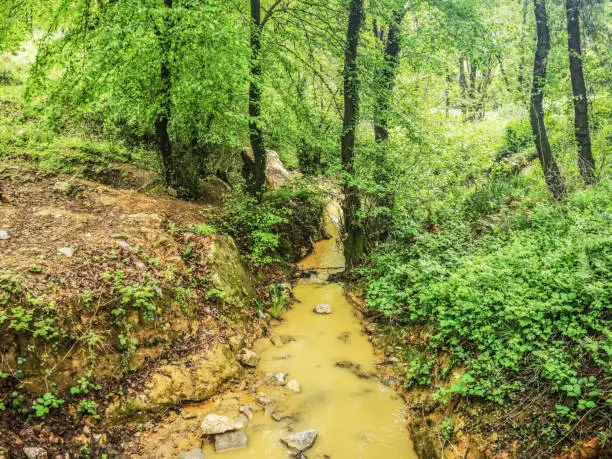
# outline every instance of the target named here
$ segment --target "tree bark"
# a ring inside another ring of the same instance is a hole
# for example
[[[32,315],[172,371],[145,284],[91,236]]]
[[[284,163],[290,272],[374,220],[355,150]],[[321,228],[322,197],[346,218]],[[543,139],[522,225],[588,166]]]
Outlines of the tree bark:
[[[260,0],[251,0],[251,16],[250,39],[251,54],[250,65],[249,104],[249,134],[251,146],[255,160],[254,179],[252,183],[247,183],[247,190],[259,199],[261,199],[265,185],[266,155],[261,119],[261,39],[263,27],[261,21],[261,9]]]
[[[171,23],[169,16],[172,8],[172,0],[164,0],[164,5],[167,10],[164,19],[165,31],[156,30],[156,34],[159,42],[161,56],[160,77],[161,81],[160,100],[160,106],[154,123],[157,141],[160,154],[162,161],[162,174],[166,185],[171,186],[175,185],[175,168],[172,155],[172,147],[168,130],[168,124],[171,108],[170,94],[171,90],[171,74],[169,64],[169,59],[171,43],[171,39],[169,35]]]
[[[527,4],[527,0],[523,0],[522,13],[521,34],[519,46],[519,50],[521,54],[520,62],[518,68],[518,73],[517,77],[518,83],[518,90],[519,94],[523,94],[524,73],[525,61],[525,50],[524,44],[526,33],[527,11],[528,11]]]
[[[592,153],[588,119],[588,101],[582,65],[581,43],[578,0],[565,0],[566,10],[568,38],[568,47],[573,99],[575,132],[576,140],[579,146],[578,161],[579,170],[586,186],[596,182],[595,171],[595,165]]]
[[[461,91],[461,109],[462,115],[467,116],[467,107],[466,103],[467,91],[467,83],[465,71],[465,62],[462,56],[459,60],[459,83]]]
[[[547,185],[555,199],[562,199],[565,194],[564,183],[559,169],[552,154],[544,122],[543,99],[543,91],[545,84],[548,54],[550,47],[550,36],[547,21],[546,0],[534,0],[534,10],[536,22],[537,43],[534,61],[530,109],[530,120],[535,141],[538,157],[541,163]]]
[[[363,19],[363,0],[350,0],[344,66],[344,105],[343,128],[341,143],[341,157],[344,176],[343,184],[344,200],[343,207],[344,225],[346,233],[344,244],[344,251],[347,271],[351,271],[360,261],[364,252],[364,232],[357,219],[357,214],[360,208],[360,204],[357,186],[353,182],[355,170],[354,165],[355,131],[359,116],[359,77],[357,71],[357,54],[359,39],[359,34]]]
[[[387,141],[389,136],[388,129],[389,112],[397,69],[399,64],[400,34],[400,29],[404,14],[404,8],[393,10],[392,17],[385,43],[385,47],[383,57],[383,64],[375,78],[378,83],[377,87],[378,91],[374,109],[374,132],[376,142],[382,142]]]

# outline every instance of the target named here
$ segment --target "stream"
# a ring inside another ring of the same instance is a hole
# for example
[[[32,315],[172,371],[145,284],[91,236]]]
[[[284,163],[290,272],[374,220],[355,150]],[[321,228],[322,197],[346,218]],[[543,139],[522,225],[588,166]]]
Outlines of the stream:
[[[336,203],[331,203],[327,210],[327,230],[332,238],[316,242],[314,251],[300,263],[300,268],[316,270],[310,279],[301,280],[293,287],[297,303],[283,315],[283,322],[275,328],[275,334],[290,340],[279,346],[268,345],[258,350],[261,358],[258,370],[262,375],[269,373],[287,373],[287,380],[297,380],[302,392],[296,393],[285,388],[263,385],[258,388],[260,398],[267,399],[275,407],[278,421],[264,411],[256,412],[247,429],[248,448],[216,454],[211,444],[204,447],[206,457],[241,458],[288,458],[288,449],[279,440],[287,434],[312,429],[318,431],[318,437],[313,447],[304,453],[311,458],[398,458],[416,458],[406,426],[403,401],[392,389],[382,384],[374,377],[375,360],[373,347],[363,333],[354,309],[345,296],[342,285],[326,282],[329,274],[343,270],[344,260],[337,225],[340,210]],[[332,314],[315,314],[312,309],[321,302],[332,306]]]
[[[289,457],[290,450],[280,440],[288,435],[310,430],[318,432],[314,445],[294,457],[326,459],[417,459],[408,432],[404,401],[393,389],[382,384],[377,380],[374,350],[361,328],[357,313],[347,299],[342,285],[328,281],[330,274],[343,270],[344,259],[339,237],[338,223],[341,210],[333,201],[327,208],[326,231],[333,237],[316,242],[314,251],[300,263],[300,267],[313,273],[309,279],[301,279],[294,285],[293,292],[297,302],[283,314],[282,321],[274,327],[271,339],[262,338],[255,342],[254,349],[260,358],[254,377],[237,381],[233,388],[202,403],[184,406],[180,415],[169,413],[164,422],[149,430],[140,440],[140,453],[135,458],[176,458],[180,452],[190,452],[180,458],[201,458],[201,447],[206,458],[235,459],[247,458],[270,459]],[[210,415],[223,416],[240,422],[239,431],[229,432],[238,438],[236,449],[216,453],[214,444],[220,436],[206,438],[203,445],[200,421]],[[312,309],[321,304],[331,305],[331,314],[317,314]]]

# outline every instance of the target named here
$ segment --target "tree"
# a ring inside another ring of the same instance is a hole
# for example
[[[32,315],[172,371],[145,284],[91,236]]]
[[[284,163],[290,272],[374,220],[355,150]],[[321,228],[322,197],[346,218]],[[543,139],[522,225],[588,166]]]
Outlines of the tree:
[[[363,19],[363,0],[350,0],[348,24],[346,37],[343,80],[344,102],[343,128],[341,140],[341,158],[344,175],[343,184],[344,202],[343,207],[344,225],[346,233],[346,238],[344,242],[344,251],[346,262],[346,267],[349,271],[358,264],[364,252],[364,233],[359,224],[357,216],[360,206],[358,187],[354,184],[355,132],[359,117],[359,76],[357,70],[357,55],[359,40],[359,34]]]
[[[588,113],[588,101],[582,65],[582,58],[580,28],[579,11],[579,5],[578,0],[565,0],[568,37],[568,47],[571,79],[573,95],[575,135],[579,147],[578,160],[579,170],[585,184],[588,185],[596,183],[594,158],[592,154],[589,128]]]
[[[172,0],[164,0],[165,11],[163,17],[163,31],[156,27],[155,32],[159,43],[161,60],[160,71],[160,102],[154,123],[158,146],[162,162],[162,174],[166,185],[174,186],[175,182],[176,169],[172,157],[172,146],[168,130],[168,123],[170,115],[171,105],[170,95],[171,93],[171,77],[169,60],[171,51],[171,44]]]
[[[383,32],[379,31],[377,37],[384,42],[384,47],[382,63],[375,76],[377,92],[374,110],[374,132],[376,142],[382,142],[387,141],[389,136],[388,129],[389,112],[395,79],[399,62],[400,40],[400,29],[405,13],[404,7],[396,6],[392,12],[387,34],[385,39]],[[375,25],[375,35],[377,28]]]
[[[253,183],[248,184],[248,190],[254,195],[260,198],[262,194],[265,183],[266,155],[261,117],[261,41],[263,26],[261,19],[261,7],[260,0],[251,0],[250,5],[251,22],[250,29],[250,41],[251,55],[249,93],[249,137],[254,158],[254,179]]]
[[[534,9],[536,24],[537,42],[534,62],[530,109],[530,121],[537,151],[547,185],[555,199],[562,199],[565,194],[565,188],[562,176],[553,156],[548,138],[544,120],[543,99],[543,94],[546,78],[547,63],[550,46],[550,38],[545,0],[534,0]]]

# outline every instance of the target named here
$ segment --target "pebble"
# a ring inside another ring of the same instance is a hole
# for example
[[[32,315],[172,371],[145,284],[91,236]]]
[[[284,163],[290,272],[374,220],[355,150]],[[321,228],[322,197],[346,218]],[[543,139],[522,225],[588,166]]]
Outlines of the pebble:
[[[28,459],[33,459],[46,458],[47,456],[47,452],[44,448],[40,447],[27,446],[23,448],[23,452]]]
[[[291,391],[299,393],[301,392],[301,388],[297,380],[293,379],[289,381],[288,381],[286,385],[287,389],[291,390]]]
[[[328,304],[318,304],[313,310],[315,313],[320,314],[330,314],[332,313],[332,309],[330,305]]]
[[[0,230],[0,240],[6,240],[10,238],[8,231],[2,230]]]
[[[245,415],[249,420],[252,419],[253,415],[253,413],[250,407],[245,405],[244,406],[240,406],[239,411],[241,413]]]
[[[74,253],[74,249],[71,247],[67,246],[59,249],[60,254],[61,254],[66,257],[70,258],[72,257]]]

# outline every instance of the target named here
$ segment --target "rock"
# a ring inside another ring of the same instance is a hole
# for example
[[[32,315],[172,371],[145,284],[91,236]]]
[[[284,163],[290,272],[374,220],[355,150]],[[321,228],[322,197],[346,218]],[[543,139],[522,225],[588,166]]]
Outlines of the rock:
[[[59,249],[59,253],[64,256],[70,258],[72,257],[74,253],[74,249],[72,247],[66,246]]]
[[[10,238],[8,231],[2,230],[0,230],[0,240],[6,240]]]
[[[228,451],[245,448],[247,447],[247,434],[243,431],[237,431],[235,432],[231,432],[220,434],[215,436],[215,451],[218,452]]]
[[[281,438],[281,442],[285,444],[288,447],[299,452],[304,451],[313,446],[317,438],[318,434],[315,430],[308,430],[306,431],[298,432],[285,437]]]
[[[301,392],[301,389],[299,384],[297,380],[293,379],[289,381],[288,381],[286,385],[286,388],[294,392],[298,392],[297,393]]]
[[[229,343],[230,347],[233,352],[238,352],[244,345],[244,338],[241,334],[237,334],[232,336],[229,338]]]
[[[213,205],[223,205],[223,196],[231,190],[231,187],[223,180],[215,175],[211,175],[203,179],[200,190],[201,198],[206,202]]]
[[[29,459],[46,458],[47,456],[47,451],[43,448],[41,447],[27,446],[23,448],[24,455]]]
[[[119,420],[133,419],[146,413],[161,412],[165,411],[167,407],[179,405],[188,402],[201,402],[216,394],[225,383],[238,377],[243,370],[239,364],[228,346],[217,345],[207,353],[190,356],[186,361],[179,364],[165,364],[155,370],[146,384],[144,390],[110,406],[107,410],[107,415]]]
[[[253,280],[246,269],[242,261],[240,253],[234,240],[228,236],[220,236],[215,239],[211,245],[208,257],[208,262],[210,270],[210,278],[213,287],[225,293],[222,301],[230,305],[238,307],[245,307],[255,296],[255,290]]]
[[[131,246],[130,244],[123,240],[120,240],[118,243],[121,248],[127,251],[130,251],[132,247]]]
[[[71,182],[65,181],[56,181],[54,185],[54,190],[66,195],[70,194],[75,191],[75,187],[74,186]]]
[[[291,178],[289,173],[284,166],[277,152],[272,150],[266,150],[266,183],[268,188],[272,190],[277,190],[288,182],[289,182]],[[243,162],[250,163],[247,168],[254,171],[254,155],[252,149],[246,148],[242,155]]]
[[[266,373],[264,380],[264,384],[275,385],[284,386],[286,383],[286,378],[287,374],[285,373],[279,373],[275,374],[271,373]]]
[[[183,412],[182,414],[182,418],[186,420],[193,419],[197,418],[197,414],[192,412]]]
[[[238,356],[238,360],[245,366],[252,367],[256,367],[258,363],[260,358],[258,354],[251,350],[244,348]]]
[[[208,414],[202,422],[201,427],[205,435],[212,435],[224,433],[230,431],[236,430],[242,428],[243,424],[242,421],[232,419],[226,416],[212,414]]]
[[[198,448],[199,449],[194,449],[189,451],[180,453],[178,457],[180,459],[205,459],[202,449]]]
[[[243,414],[248,418],[246,419],[251,420],[253,416],[253,413],[250,407],[245,405],[244,406],[240,406],[239,411],[239,412]]]
[[[330,314],[332,313],[332,309],[330,305],[328,304],[318,304],[313,310],[315,313],[320,314]]]
[[[273,345],[276,346],[281,346],[289,342],[294,341],[294,338],[290,336],[284,335],[273,335],[270,339]]]

